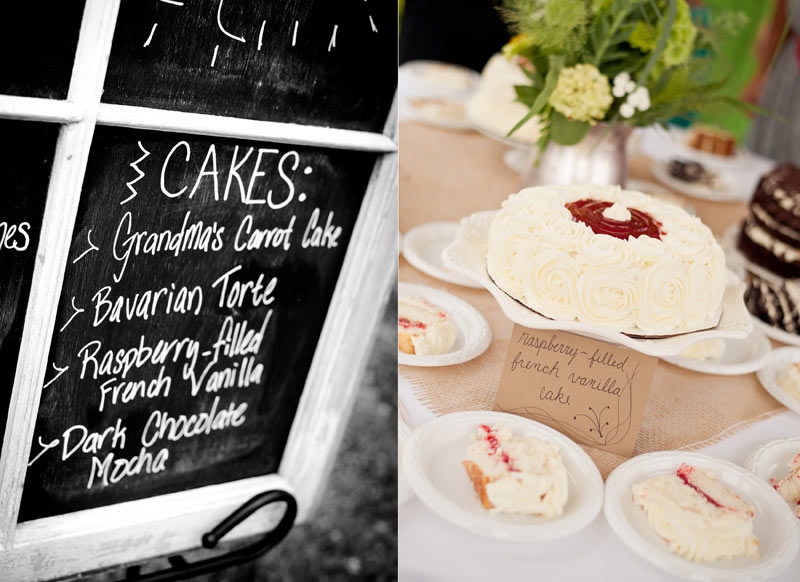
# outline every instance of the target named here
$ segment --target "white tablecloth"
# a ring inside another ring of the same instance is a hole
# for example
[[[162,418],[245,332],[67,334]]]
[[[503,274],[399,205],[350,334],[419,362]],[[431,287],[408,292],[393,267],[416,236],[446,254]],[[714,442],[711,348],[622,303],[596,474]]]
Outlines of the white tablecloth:
[[[676,579],[643,561],[630,551],[608,526],[602,512],[592,524],[575,535],[556,541],[541,543],[505,543],[474,535],[451,524],[430,511],[419,499],[413,497],[399,506],[398,525],[399,545],[398,550],[399,568],[398,573],[400,582],[451,581],[509,582],[518,581],[599,582],[609,580],[616,582],[637,581],[668,581]],[[698,451],[742,465],[749,454],[771,440],[800,435],[800,415],[787,411],[743,429],[721,442]],[[398,382],[401,416],[412,429],[434,418],[433,414],[416,400],[409,383],[399,375]],[[774,580],[785,582],[800,580],[800,556],[792,565]]]

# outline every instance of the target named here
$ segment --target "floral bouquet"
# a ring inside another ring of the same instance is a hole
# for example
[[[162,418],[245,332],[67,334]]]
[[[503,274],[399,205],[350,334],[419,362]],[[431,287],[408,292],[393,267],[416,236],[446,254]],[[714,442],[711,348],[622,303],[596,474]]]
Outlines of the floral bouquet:
[[[710,66],[720,40],[740,27],[745,17],[739,13],[725,12],[704,28],[693,22],[690,9],[685,0],[506,0],[501,12],[518,34],[502,49],[506,57],[518,59],[531,84],[516,86],[518,100],[529,107],[529,112],[509,133],[536,117],[540,125],[539,151],[543,151],[551,140],[562,145],[575,145],[583,139],[592,125],[602,122],[645,126],[657,123],[664,125],[674,116],[725,104],[739,106],[741,102],[723,94],[725,79],[712,78]]]

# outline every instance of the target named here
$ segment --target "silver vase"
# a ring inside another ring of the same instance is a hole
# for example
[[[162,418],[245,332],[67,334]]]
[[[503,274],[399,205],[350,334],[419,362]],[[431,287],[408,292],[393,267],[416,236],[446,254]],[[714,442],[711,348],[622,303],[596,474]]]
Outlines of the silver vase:
[[[625,186],[627,178],[627,142],[631,132],[630,126],[619,124],[611,126],[604,124],[597,124],[591,128],[587,135],[579,144],[572,146],[564,146],[551,142],[540,157],[538,165],[532,164],[527,172],[523,174],[522,187],[551,184],[580,184],[584,183]]]

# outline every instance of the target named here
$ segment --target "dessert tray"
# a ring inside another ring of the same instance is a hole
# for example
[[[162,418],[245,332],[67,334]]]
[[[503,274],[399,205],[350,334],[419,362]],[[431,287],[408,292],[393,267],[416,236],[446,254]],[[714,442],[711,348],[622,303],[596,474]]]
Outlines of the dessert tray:
[[[757,376],[759,381],[766,391],[782,404],[796,413],[800,414],[800,402],[784,391],[777,383],[777,379],[787,365],[796,361],[800,361],[800,349],[791,347],[784,347],[773,350],[771,356],[770,360],[766,366],[757,372]]]
[[[728,271],[720,321],[715,327],[698,331],[689,330],[665,337],[651,338],[633,337],[600,325],[575,321],[563,321],[553,320],[538,314],[520,303],[496,286],[488,274],[486,267],[487,241],[489,226],[497,211],[478,212],[463,219],[458,235],[451,245],[443,251],[442,258],[449,268],[483,285],[494,297],[507,317],[517,324],[534,329],[560,330],[627,347],[648,355],[664,357],[677,355],[692,344],[702,340],[718,338],[725,339],[743,339],[753,330],[753,323],[743,301],[744,285],[732,272]],[[637,328],[625,331],[637,335]]]
[[[406,441],[401,462],[407,479],[417,495],[430,509],[444,519],[473,533],[502,541],[517,542],[547,541],[562,538],[577,532],[590,524],[601,511],[603,498],[603,483],[600,473],[591,458],[573,441],[551,428],[520,416],[500,412],[470,411],[453,413],[439,417],[415,430]],[[482,506],[462,465],[471,437],[478,424],[496,424],[508,425],[514,433],[546,440],[558,446],[568,473],[568,498],[563,515],[553,518],[499,513],[493,515]]]
[[[455,222],[433,222],[418,226],[408,231],[403,239],[402,250],[403,255],[409,263],[417,269],[437,279],[458,285],[475,288],[484,288],[480,284],[471,279],[452,271],[444,265],[442,258],[442,252],[454,239],[459,229],[459,224]]]
[[[398,294],[420,297],[444,310],[457,329],[455,344],[450,352],[444,354],[430,355],[422,355],[408,354],[398,349],[398,363],[402,365],[429,367],[459,364],[475,358],[482,354],[490,345],[492,337],[491,329],[483,316],[473,306],[449,293],[423,285],[404,283],[400,282],[398,286]]]
[[[474,71],[454,64],[433,61],[419,60],[405,63],[399,68],[398,77],[400,92],[399,111],[401,120],[418,121],[445,129],[466,130],[471,127],[466,118],[466,101],[477,85],[481,75]],[[418,101],[440,101],[453,107],[461,108],[465,114],[457,116],[439,114],[435,108],[422,109],[414,105]]]
[[[792,564],[800,547],[800,529],[795,525],[796,518],[780,495],[761,477],[735,464],[696,453],[681,451],[666,451],[639,455],[617,467],[608,477],[606,483],[604,513],[611,528],[629,548],[644,560],[674,576],[697,581],[748,580],[766,580],[777,575]],[[668,544],[658,536],[648,522],[646,515],[632,500],[631,487],[635,483],[653,476],[674,471],[683,462],[708,470],[726,487],[743,497],[755,510],[754,533],[758,539],[760,555],[758,559],[742,557],[705,564],[695,563],[670,552]]]

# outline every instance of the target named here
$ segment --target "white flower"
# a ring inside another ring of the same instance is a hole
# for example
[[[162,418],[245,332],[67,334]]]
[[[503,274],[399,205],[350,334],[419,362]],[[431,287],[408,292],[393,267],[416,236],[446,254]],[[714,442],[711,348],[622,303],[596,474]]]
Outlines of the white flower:
[[[616,89],[618,87],[624,91],[625,87],[631,82],[631,78],[629,73],[627,71],[623,71],[616,75],[613,80],[613,84]]]
[[[649,93],[646,87],[642,86],[638,86],[629,96],[627,100],[628,103],[640,111],[646,111],[650,106],[650,100]]]
[[[620,114],[625,118],[629,118],[633,116],[635,112],[635,108],[627,102],[620,107]]]
[[[636,89],[636,83],[631,78],[630,73],[624,71],[615,76],[613,83],[612,93],[615,97],[620,98],[632,92]]]

